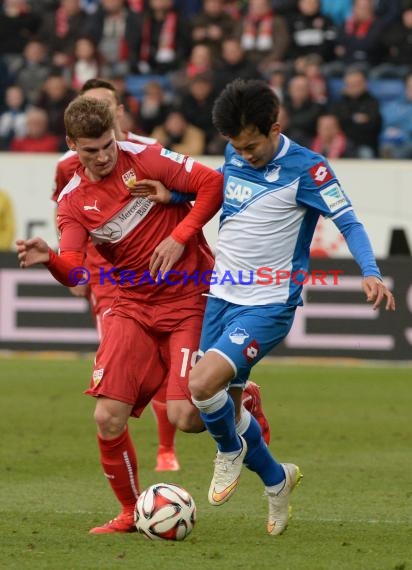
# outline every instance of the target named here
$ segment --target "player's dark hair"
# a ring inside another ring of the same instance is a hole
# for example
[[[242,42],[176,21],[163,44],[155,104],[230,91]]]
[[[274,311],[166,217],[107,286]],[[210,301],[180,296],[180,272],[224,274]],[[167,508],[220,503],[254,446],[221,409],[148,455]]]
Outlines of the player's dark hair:
[[[87,80],[79,91],[79,96],[83,95],[87,92],[92,89],[106,89],[110,91],[114,94],[117,104],[120,104],[120,101],[118,93],[114,85],[108,81],[103,79],[97,78],[94,78]]]
[[[277,122],[279,110],[279,100],[273,91],[267,83],[261,80],[245,80],[237,79],[228,84],[215,101],[212,113],[212,120],[214,125],[221,134],[227,137],[236,137],[243,130],[247,127],[256,127],[263,135],[267,136],[273,124]]]
[[[78,97],[67,106],[64,115],[64,119],[67,136],[75,141],[80,138],[98,138],[110,129],[114,129],[114,119],[108,103],[106,101],[83,97]]]

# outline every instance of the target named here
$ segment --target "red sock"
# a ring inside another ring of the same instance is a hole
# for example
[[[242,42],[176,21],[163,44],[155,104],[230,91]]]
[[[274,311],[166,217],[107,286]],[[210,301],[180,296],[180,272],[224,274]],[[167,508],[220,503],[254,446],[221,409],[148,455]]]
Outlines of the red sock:
[[[159,451],[169,451],[174,449],[174,444],[176,429],[169,421],[167,415],[167,407],[166,403],[158,400],[153,399],[151,403],[157,422],[158,437],[159,443]]]
[[[124,511],[130,511],[134,508],[139,492],[139,484],[137,472],[137,460],[134,445],[131,439],[127,426],[125,430],[118,438],[110,440],[104,439],[98,434],[98,442],[100,450],[100,458],[104,473],[108,480],[115,494],[122,506]]]

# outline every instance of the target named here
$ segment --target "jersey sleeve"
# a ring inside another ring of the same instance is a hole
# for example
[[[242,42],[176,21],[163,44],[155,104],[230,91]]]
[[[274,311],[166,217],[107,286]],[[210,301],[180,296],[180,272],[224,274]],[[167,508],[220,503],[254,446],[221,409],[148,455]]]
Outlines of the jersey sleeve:
[[[220,173],[195,161],[190,157],[163,148],[159,149],[149,147],[150,154],[146,154],[146,160],[143,166],[144,174],[147,178],[159,180],[168,188],[172,188],[177,192],[196,194],[195,204],[189,213],[177,226],[171,234],[174,239],[180,243],[184,244],[194,235],[199,232],[202,228],[216,213],[220,209],[223,198],[222,188],[224,179]]]
[[[49,261],[45,265],[56,280],[65,286],[72,287],[78,284],[78,283],[83,277],[83,269],[82,265],[85,257],[83,253],[75,251],[67,251],[57,255],[53,250],[49,249]]]
[[[89,234],[87,230],[76,218],[72,213],[71,208],[66,197],[58,204],[57,215],[57,224],[59,235],[59,252],[72,251],[77,251],[85,254],[86,251]]]
[[[347,211],[342,214],[332,218],[335,224],[344,237],[349,249],[360,268],[363,277],[375,276],[382,280],[381,274],[376,262],[372,247],[367,234],[362,223],[357,218],[353,211]]]
[[[325,158],[320,155],[312,154],[310,158],[303,167],[300,178],[298,190],[296,198],[298,204],[314,209],[325,217],[331,217],[335,215],[352,209],[352,204],[342,188],[333,170]]]
[[[54,182],[52,196],[52,200],[57,203],[57,200],[60,193],[67,183],[67,181],[61,165],[61,163],[58,163],[55,170]]]
[[[62,284],[69,287],[75,286],[82,277],[82,267],[86,254],[87,243],[89,235],[86,229],[72,215],[70,206],[67,202],[67,198],[58,204],[57,215],[57,223],[59,235],[59,254],[56,254],[53,250],[49,249],[49,261],[45,264],[54,278]]]

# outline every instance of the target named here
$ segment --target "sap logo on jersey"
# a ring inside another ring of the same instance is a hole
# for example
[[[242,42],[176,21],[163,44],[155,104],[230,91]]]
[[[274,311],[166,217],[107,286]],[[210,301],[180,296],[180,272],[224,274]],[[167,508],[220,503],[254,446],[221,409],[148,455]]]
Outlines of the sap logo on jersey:
[[[229,204],[234,205],[241,205],[249,200],[260,192],[266,190],[266,187],[260,185],[249,182],[249,180],[246,184],[245,180],[236,177],[230,176],[229,177],[226,184],[225,191],[225,199]]]

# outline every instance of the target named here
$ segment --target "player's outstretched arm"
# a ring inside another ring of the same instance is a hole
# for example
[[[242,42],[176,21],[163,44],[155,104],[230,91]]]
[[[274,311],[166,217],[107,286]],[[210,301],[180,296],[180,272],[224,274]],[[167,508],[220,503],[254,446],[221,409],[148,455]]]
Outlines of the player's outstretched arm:
[[[393,295],[384,284],[381,280],[374,276],[370,276],[368,277],[364,277],[362,281],[362,287],[366,295],[367,302],[373,303],[373,310],[378,309],[382,302],[386,301],[385,309],[394,311],[396,307],[395,299]]]
[[[43,263],[47,263],[49,260],[49,246],[44,240],[38,237],[27,240],[17,240],[16,243],[18,256],[20,267],[24,268]]]

